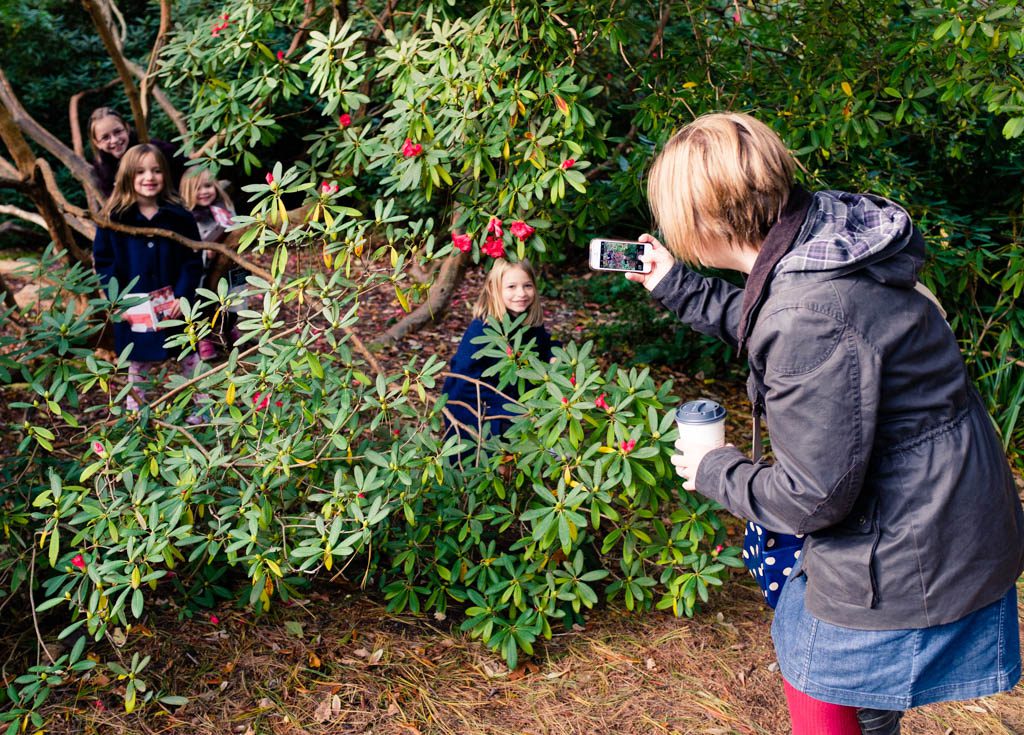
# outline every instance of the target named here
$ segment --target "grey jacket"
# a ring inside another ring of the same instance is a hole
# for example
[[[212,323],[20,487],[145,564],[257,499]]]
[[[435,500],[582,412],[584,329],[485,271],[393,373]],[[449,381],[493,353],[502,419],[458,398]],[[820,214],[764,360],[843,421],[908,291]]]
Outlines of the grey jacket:
[[[806,608],[818,619],[857,629],[921,628],[951,622],[1002,597],[1024,569],[1024,517],[1005,455],[988,414],[970,381],[953,334],[934,304],[914,289],[925,245],[904,209],[882,198],[828,191],[811,195],[796,187],[779,220],[767,235],[745,289],[675,266],[651,294],[693,328],[747,349],[750,368],[748,387],[755,415],[766,419],[775,462],[753,461],[733,447],[707,453],[697,471],[696,488],[735,514],[775,531],[807,534],[801,569],[807,578]]]

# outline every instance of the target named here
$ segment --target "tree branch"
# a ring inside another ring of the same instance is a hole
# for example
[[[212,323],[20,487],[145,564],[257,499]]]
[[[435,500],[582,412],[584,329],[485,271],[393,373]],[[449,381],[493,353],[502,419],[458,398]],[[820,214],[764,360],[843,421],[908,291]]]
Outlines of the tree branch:
[[[187,139],[188,131],[184,116],[181,111],[177,109],[160,87],[154,83],[150,90],[153,97],[183,138]],[[126,58],[126,64],[131,71],[137,78],[142,79],[147,73],[141,66]]]
[[[76,155],[86,158],[86,156],[79,113],[79,107],[81,99],[86,96],[106,91],[117,84],[118,80],[114,79],[102,86],[80,91],[73,95],[69,101],[69,121],[72,139],[72,147]]]
[[[38,214],[27,211],[13,205],[0,204],[0,215],[6,215],[16,217],[36,225],[46,230],[46,224],[43,218]]]
[[[141,80],[140,105],[143,115],[148,118],[149,114],[148,103],[148,96],[150,85],[150,80],[157,66],[160,52],[164,44],[171,25],[171,10],[169,0],[160,0],[160,21],[157,36],[150,54],[149,64]]]
[[[221,254],[246,270],[270,282],[274,280],[271,274],[266,270],[246,259],[230,248],[221,243],[198,241],[187,238],[173,231],[149,227],[134,227],[115,222],[104,216],[90,213],[66,202],[63,207],[64,211],[74,216],[93,221],[96,226],[122,233],[147,237],[165,237],[193,250],[212,250]]]
[[[22,106],[1,67],[0,70],[0,105],[5,106],[23,134],[38,144],[62,163],[81,184],[87,195],[97,201],[104,201],[93,167],[84,157],[80,156],[44,128],[27,113]]]
[[[145,143],[149,141],[147,120],[141,104],[138,91],[128,67],[118,39],[114,36],[111,19],[108,14],[106,4],[101,4],[104,0],[82,0],[83,5],[92,18],[94,26],[99,34],[116,69],[129,102],[135,124],[136,135],[140,143]]]

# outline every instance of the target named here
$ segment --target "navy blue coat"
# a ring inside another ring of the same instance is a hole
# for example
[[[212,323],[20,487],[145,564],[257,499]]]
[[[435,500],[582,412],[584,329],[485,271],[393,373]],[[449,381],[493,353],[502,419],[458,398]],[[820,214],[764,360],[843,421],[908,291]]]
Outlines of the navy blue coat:
[[[150,292],[166,286],[172,286],[175,296],[193,301],[203,275],[201,253],[164,237],[144,237],[97,228],[93,246],[94,265],[105,287],[111,277],[116,277],[120,288],[124,288],[131,279],[137,276],[139,280],[132,289],[132,293]],[[191,214],[177,204],[163,203],[152,219],[146,219],[135,204],[112,218],[122,224],[135,227],[151,227],[169,230],[188,238],[199,240],[198,228]],[[122,321],[114,324],[115,347],[119,354],[130,343],[134,347],[129,356],[132,361],[163,361],[171,355],[162,345],[170,333],[165,330],[147,333],[132,332],[128,323]]]
[[[479,386],[479,405],[477,393],[478,385],[455,377],[447,377],[441,391],[448,396],[446,407],[458,421],[476,430],[480,417],[510,414],[505,406],[507,400],[486,385]],[[483,377],[483,372],[498,362],[496,357],[482,357],[475,359],[471,356],[482,348],[471,340],[484,334],[485,322],[478,318],[470,323],[450,364],[450,372],[466,376],[491,385],[497,385],[497,375]],[[546,361],[551,358],[553,341],[544,326],[528,327],[523,342],[536,339],[536,350],[540,359]],[[511,423],[509,419],[498,419],[486,422],[492,434],[503,433]],[[518,398],[518,386],[514,383],[505,387],[502,392],[509,397]],[[462,402],[479,410],[473,411],[462,406],[453,405],[454,401]]]

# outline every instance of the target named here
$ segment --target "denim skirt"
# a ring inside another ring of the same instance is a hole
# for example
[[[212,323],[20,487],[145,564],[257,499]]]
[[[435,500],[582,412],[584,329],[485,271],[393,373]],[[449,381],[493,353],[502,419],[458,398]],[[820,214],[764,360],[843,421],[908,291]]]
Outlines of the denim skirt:
[[[860,630],[831,625],[812,616],[804,607],[806,576],[797,573],[785,583],[772,626],[772,636],[782,674],[794,688],[821,701],[848,706],[892,710],[903,710],[930,703],[987,696],[1012,688],[1020,678],[1021,670],[1016,587],[1011,587],[1003,598],[952,623],[919,629],[885,630]]]

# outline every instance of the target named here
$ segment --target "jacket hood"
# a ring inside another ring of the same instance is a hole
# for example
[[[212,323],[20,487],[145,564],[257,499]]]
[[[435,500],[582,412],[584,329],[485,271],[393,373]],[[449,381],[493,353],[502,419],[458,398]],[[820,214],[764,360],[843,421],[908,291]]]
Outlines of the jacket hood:
[[[815,194],[793,248],[780,259],[774,270],[774,275],[797,272],[822,272],[833,278],[858,271],[883,284],[912,289],[917,281],[917,273],[924,260],[924,241],[914,227],[907,212],[897,204],[878,196],[834,191],[822,191]]]

